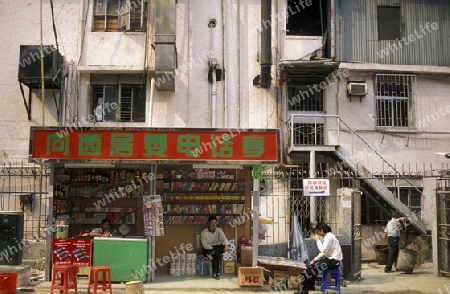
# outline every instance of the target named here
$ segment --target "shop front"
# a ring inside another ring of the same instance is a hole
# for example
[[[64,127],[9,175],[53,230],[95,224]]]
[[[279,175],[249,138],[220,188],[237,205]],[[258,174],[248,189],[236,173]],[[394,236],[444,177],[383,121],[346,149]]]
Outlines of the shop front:
[[[200,233],[206,226],[208,216],[215,215],[228,238],[235,241],[242,236],[250,238],[251,224],[248,214],[252,206],[252,168],[264,165],[276,165],[279,161],[279,131],[274,129],[254,130],[186,129],[88,128],[69,130],[47,127],[31,127],[30,155],[33,161],[50,166],[52,171],[50,184],[53,191],[52,215],[57,229],[54,235],[49,234],[53,264],[68,263],[86,267],[93,265],[110,265],[113,280],[118,282],[137,281],[154,281],[157,274],[186,275],[204,274],[197,257],[201,254]],[[93,233],[105,218],[111,222],[110,234]],[[237,250],[227,255],[227,261],[236,262]]]

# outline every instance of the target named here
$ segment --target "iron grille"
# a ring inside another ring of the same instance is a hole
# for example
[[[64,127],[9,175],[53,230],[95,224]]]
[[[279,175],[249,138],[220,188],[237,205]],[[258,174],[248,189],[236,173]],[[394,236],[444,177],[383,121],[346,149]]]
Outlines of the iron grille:
[[[402,75],[378,74],[375,77],[376,91],[375,89],[376,95],[377,127],[402,127],[400,128],[408,127],[411,123],[412,116],[410,107],[413,96],[413,88],[415,81],[415,75]]]

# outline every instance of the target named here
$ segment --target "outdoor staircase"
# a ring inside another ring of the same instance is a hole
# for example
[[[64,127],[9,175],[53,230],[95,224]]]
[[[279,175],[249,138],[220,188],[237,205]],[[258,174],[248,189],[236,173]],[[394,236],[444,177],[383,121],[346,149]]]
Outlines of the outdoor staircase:
[[[352,170],[357,176],[364,180],[365,183],[382,198],[383,201],[396,210],[402,215],[406,216],[410,216],[410,222],[412,226],[418,230],[421,234],[426,234],[426,224],[418,217],[402,202],[396,197],[385,187],[381,181],[377,179],[349,153],[341,146],[337,146],[334,153],[338,156],[341,161],[346,164],[348,168]]]

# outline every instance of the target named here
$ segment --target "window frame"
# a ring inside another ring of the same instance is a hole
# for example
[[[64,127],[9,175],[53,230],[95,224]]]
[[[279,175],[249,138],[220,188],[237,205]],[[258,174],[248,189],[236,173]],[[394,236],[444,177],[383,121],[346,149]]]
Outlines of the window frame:
[[[298,111],[301,112],[319,112],[323,113],[325,110],[325,89],[321,89],[315,92],[314,87],[319,88],[318,86],[321,82],[315,82],[311,83],[303,82],[296,80],[290,80],[287,84],[287,108],[288,112]],[[312,103],[308,104],[302,103],[303,100],[311,99],[311,96],[313,96]],[[301,90],[302,94],[307,93],[304,95],[299,95]],[[311,85],[313,86],[311,89]]]
[[[145,123],[146,119],[147,103],[146,78],[137,79],[132,75],[101,75],[97,81],[91,81],[90,86],[89,105],[88,109],[89,113],[94,115],[95,122],[116,123]],[[125,96],[126,90],[132,94],[129,97],[130,101],[125,102]],[[97,104],[100,98],[102,98],[101,104]],[[105,95],[107,91],[111,94],[109,96]],[[124,114],[129,111],[128,118]],[[139,99],[141,101],[135,101]]]
[[[402,39],[402,11],[401,6],[397,6],[377,5],[377,32],[379,41],[400,40]],[[390,13],[388,10],[393,10],[397,9],[396,13],[398,13],[398,19],[390,18],[386,23],[386,19],[390,16],[392,16],[395,14],[391,11]],[[393,32],[392,28],[397,27],[397,21],[398,23],[398,31]]]
[[[394,197],[398,198],[402,203],[415,213],[421,212],[423,203],[422,202],[422,198],[421,194],[417,194],[418,192],[415,187],[414,187],[395,186],[397,187],[387,187],[388,189],[389,190],[393,193]],[[419,200],[419,205],[413,205],[412,200],[413,196],[417,197],[416,201]],[[423,192],[423,187],[417,187],[417,190],[418,188],[422,194]],[[414,194],[416,195],[411,195]]]
[[[95,32],[145,32],[147,25],[147,7],[148,9],[147,1],[143,0],[94,0],[94,6],[92,20],[93,18],[92,31]],[[104,11],[99,12],[97,7],[105,5]],[[115,29],[114,23],[117,22],[117,29]],[[114,4],[117,8],[111,8]],[[103,23],[103,27],[97,23]]]
[[[319,0],[311,1],[309,6],[307,3],[298,4],[296,0],[286,0],[286,13],[285,22],[287,35],[296,36],[323,36],[326,30],[326,23],[328,7],[327,1],[323,0]]]
[[[377,129],[397,129],[406,129],[413,126],[414,116],[413,117],[414,111],[413,107],[414,103],[414,89],[416,82],[416,76],[407,74],[375,74],[374,81],[375,108],[376,118],[375,123]]]

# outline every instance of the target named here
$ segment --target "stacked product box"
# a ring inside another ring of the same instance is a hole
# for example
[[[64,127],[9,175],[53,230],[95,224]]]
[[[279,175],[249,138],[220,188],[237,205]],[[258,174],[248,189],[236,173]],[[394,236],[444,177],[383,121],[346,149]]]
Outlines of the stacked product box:
[[[188,253],[190,254],[186,254],[186,275],[196,275],[196,266],[197,254],[195,253]]]

